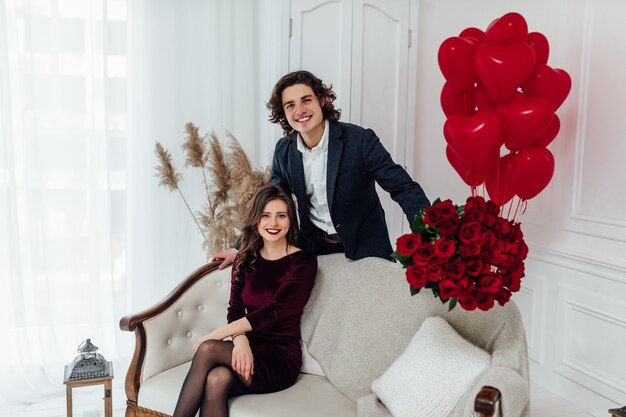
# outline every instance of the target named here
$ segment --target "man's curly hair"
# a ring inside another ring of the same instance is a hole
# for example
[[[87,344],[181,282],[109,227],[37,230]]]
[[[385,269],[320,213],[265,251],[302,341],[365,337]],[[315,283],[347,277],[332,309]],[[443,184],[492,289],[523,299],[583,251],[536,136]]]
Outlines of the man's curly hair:
[[[332,90],[332,85],[327,86],[318,78],[308,71],[300,70],[288,74],[284,76],[278,81],[273,90],[271,97],[266,106],[271,113],[269,121],[273,123],[279,123],[285,136],[288,137],[294,133],[294,129],[289,124],[285,116],[282,101],[282,94],[285,89],[296,84],[303,84],[309,86],[313,91],[320,102],[324,118],[332,122],[336,122],[339,120],[341,111],[333,106],[333,102],[336,98],[335,94]]]

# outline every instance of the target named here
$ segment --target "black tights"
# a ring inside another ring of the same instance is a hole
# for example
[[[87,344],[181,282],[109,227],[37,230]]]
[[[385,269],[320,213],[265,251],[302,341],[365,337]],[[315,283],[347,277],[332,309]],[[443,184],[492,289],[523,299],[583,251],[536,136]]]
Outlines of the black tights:
[[[173,417],[194,417],[200,407],[200,417],[228,417],[228,398],[233,396],[240,395],[245,392],[246,386],[235,372],[231,369],[231,361],[233,346],[232,342],[213,340],[208,340],[201,344],[195,354],[190,368],[182,387]]]

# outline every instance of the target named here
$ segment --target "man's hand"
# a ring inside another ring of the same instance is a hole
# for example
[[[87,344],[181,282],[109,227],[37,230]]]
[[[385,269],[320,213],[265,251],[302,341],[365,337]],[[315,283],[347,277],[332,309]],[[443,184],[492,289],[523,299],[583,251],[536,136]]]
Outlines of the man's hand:
[[[247,383],[253,373],[254,364],[252,352],[250,348],[248,339],[245,335],[241,335],[233,339],[234,349],[233,347],[231,365],[233,370],[243,377]]]
[[[222,251],[215,255],[212,260],[215,261],[223,258],[223,262],[220,264],[219,268],[220,270],[225,268],[233,263],[235,259],[237,254],[237,250],[233,248],[231,248]]]

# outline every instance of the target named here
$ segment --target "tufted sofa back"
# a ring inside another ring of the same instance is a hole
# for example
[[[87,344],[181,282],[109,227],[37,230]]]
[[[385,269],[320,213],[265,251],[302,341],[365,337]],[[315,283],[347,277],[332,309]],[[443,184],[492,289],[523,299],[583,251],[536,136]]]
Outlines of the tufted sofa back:
[[[208,333],[221,326],[226,324],[226,313],[230,291],[230,282],[231,268],[216,270],[207,274],[192,286],[173,304],[161,314],[145,321],[146,341],[149,348],[146,353],[146,359],[141,378],[142,382],[163,371],[174,367],[191,360],[193,353],[192,347],[197,338]],[[155,360],[149,356],[159,356]]]

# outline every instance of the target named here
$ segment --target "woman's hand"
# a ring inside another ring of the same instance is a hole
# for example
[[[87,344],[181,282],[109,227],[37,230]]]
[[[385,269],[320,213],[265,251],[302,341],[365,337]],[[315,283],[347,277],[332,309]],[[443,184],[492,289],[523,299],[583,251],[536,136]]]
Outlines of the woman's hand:
[[[250,348],[248,338],[244,335],[238,335],[233,341],[234,347],[232,353],[231,367],[236,372],[243,377],[247,383],[254,372],[254,362],[252,352]]]
[[[218,269],[223,269],[233,263],[235,259],[237,254],[237,250],[233,248],[229,248],[218,253],[212,258],[213,261],[220,260],[224,261],[219,265]]]
[[[216,334],[216,331],[214,331],[197,339],[193,346],[193,351],[196,352],[200,345],[204,342],[208,340],[222,340],[223,338]]]

